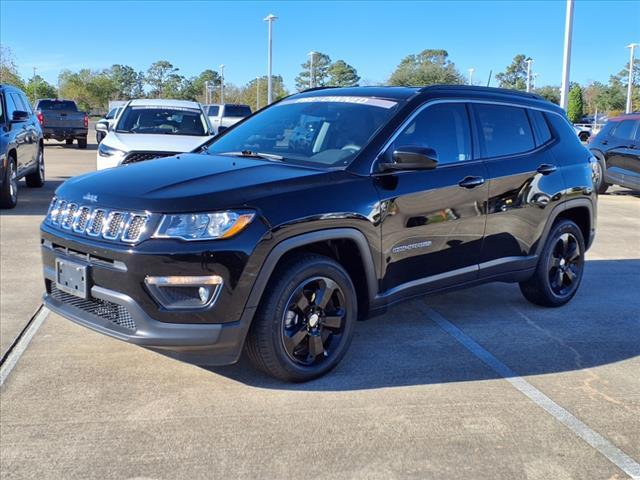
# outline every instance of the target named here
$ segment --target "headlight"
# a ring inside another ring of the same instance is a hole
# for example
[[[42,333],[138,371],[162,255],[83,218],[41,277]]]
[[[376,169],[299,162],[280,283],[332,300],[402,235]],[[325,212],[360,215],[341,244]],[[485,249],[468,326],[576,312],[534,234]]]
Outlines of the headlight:
[[[244,229],[254,219],[254,213],[245,213],[230,211],[225,212],[182,214],[168,214],[163,217],[154,235],[154,238],[177,238],[185,240],[206,240],[230,238]]]
[[[100,143],[98,147],[98,152],[100,156],[105,157],[120,157],[125,155],[125,152],[121,150],[113,148],[108,146],[103,143]]]

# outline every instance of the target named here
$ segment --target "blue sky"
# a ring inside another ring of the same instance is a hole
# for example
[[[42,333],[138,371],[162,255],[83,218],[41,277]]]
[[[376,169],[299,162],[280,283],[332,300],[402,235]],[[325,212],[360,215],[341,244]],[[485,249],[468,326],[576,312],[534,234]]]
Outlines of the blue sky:
[[[534,58],[533,71],[539,74],[538,85],[560,85],[565,1],[474,1],[426,2],[378,1],[271,2],[111,1],[75,1],[21,2],[0,0],[0,43],[11,48],[23,77],[31,76],[33,65],[48,82],[55,83],[60,69],[105,68],[115,63],[130,65],[138,70],[144,70],[155,60],[168,59],[187,77],[225,63],[225,79],[239,86],[266,72],[267,25],[262,19],[270,12],[280,17],[274,24],[274,74],[282,74],[290,90],[309,50],[326,52],[333,60],[342,59],[355,66],[365,83],[384,82],[404,56],[429,48],[446,49],[458,68],[466,75],[469,67],[475,68],[474,79],[485,84],[491,69],[494,75],[505,68],[516,54],[523,53]],[[640,41],[640,1],[592,1],[576,0],[575,7],[571,80],[583,83],[595,80],[605,81],[628,62],[627,44]]]

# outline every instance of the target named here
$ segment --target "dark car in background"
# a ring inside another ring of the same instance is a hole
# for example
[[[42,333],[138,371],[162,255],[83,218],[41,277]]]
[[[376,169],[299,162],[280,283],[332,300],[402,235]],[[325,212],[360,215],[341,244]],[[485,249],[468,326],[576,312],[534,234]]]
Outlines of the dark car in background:
[[[623,115],[610,119],[596,136],[592,138],[589,148],[598,161],[597,189],[599,193],[605,193],[612,184],[640,191],[640,113],[632,113]]]
[[[494,281],[519,283],[523,295],[534,304],[555,308],[565,304],[577,293],[583,274],[585,254],[595,235],[597,199],[593,183],[593,157],[580,143],[562,109],[536,95],[506,90],[465,86],[435,86],[422,88],[392,87],[323,88],[306,91],[274,103],[216,137],[197,151],[101,171],[70,179],[57,190],[41,229],[47,308],[101,333],[194,363],[217,365],[237,362],[244,347],[256,367],[284,381],[303,381],[318,377],[337,365],[349,347],[357,321],[411,297]],[[292,142],[290,133],[297,128],[305,129],[305,142]],[[371,342],[390,342],[390,338],[375,338]]]
[[[67,145],[71,145],[75,139],[79,148],[83,149],[87,147],[88,124],[88,113],[79,111],[75,101],[58,99],[39,99],[36,103],[35,107],[38,119],[42,128],[45,139],[54,139],[60,141],[64,140]]]
[[[37,188],[43,186],[45,181],[43,139],[42,132],[38,121],[24,92],[13,86],[0,84],[0,208],[14,208],[18,200],[18,179],[25,177],[27,186]]]

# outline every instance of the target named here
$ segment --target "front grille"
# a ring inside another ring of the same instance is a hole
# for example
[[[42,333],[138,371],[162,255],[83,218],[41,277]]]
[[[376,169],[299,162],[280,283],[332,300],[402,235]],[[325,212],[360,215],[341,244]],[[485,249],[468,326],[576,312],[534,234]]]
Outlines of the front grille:
[[[95,238],[102,238],[106,240],[133,243],[140,241],[150,219],[150,215],[146,213],[133,212],[114,210],[72,203],[53,197],[49,212],[45,218],[45,223],[62,229],[71,230],[75,233]]]
[[[176,155],[176,153],[172,152],[139,152],[131,152],[126,156],[122,162],[124,164],[134,163],[149,160]]]
[[[52,298],[61,302],[66,305],[76,308],[85,312],[99,317],[114,324],[127,329],[136,331],[136,325],[127,308],[121,305],[105,300],[94,298],[83,299],[59,290],[53,282],[47,281],[49,289],[49,293]]]

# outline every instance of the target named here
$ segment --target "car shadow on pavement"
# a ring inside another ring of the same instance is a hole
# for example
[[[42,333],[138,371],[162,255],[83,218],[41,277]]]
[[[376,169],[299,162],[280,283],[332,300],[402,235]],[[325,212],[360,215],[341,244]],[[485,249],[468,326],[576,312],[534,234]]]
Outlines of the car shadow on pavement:
[[[212,372],[258,388],[309,391],[341,391],[496,379],[500,377],[429,318],[433,309],[520,376],[555,374],[601,366],[640,356],[640,298],[637,287],[640,283],[640,259],[623,260],[596,260],[587,262],[582,285],[574,300],[564,307],[552,309],[532,305],[521,296],[517,285],[496,283],[451,293],[428,296],[392,307],[383,315],[358,323],[354,340],[347,354],[337,368],[322,378],[303,384],[288,384],[273,379],[255,370],[244,356],[237,365],[207,369]]]

